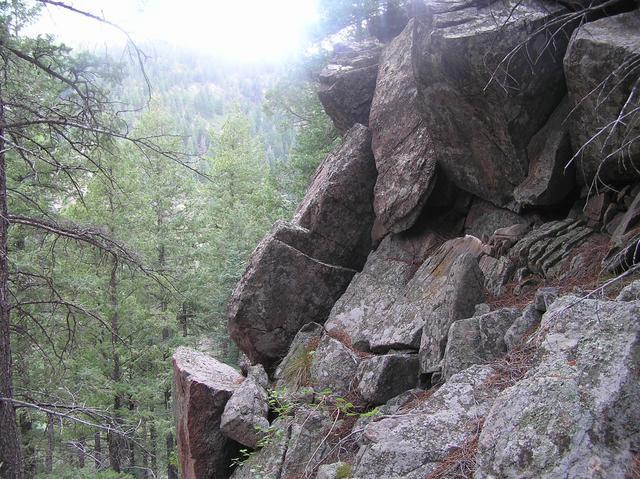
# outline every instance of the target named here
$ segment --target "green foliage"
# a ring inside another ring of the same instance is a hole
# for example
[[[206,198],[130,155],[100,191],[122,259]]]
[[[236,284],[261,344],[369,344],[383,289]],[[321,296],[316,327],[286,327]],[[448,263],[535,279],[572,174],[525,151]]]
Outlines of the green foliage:
[[[269,409],[275,413],[278,417],[282,417],[290,414],[294,411],[295,405],[291,400],[287,393],[287,388],[278,388],[269,391],[268,397],[268,401]]]
[[[111,470],[97,471],[91,468],[85,468],[81,469],[77,468],[71,468],[67,466],[57,467],[51,474],[41,474],[37,475],[37,479],[135,479],[134,475],[123,473],[118,473]]]
[[[341,463],[336,470],[336,479],[348,479],[350,476],[352,471],[352,467],[350,464],[346,463]]]

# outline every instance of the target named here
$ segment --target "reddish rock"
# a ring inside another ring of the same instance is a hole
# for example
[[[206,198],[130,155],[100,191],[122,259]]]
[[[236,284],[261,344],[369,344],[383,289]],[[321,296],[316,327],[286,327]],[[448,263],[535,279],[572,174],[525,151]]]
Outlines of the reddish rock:
[[[238,454],[238,444],[225,437],[220,430],[220,421],[226,404],[233,393],[243,381],[242,375],[232,368],[200,352],[181,347],[173,355],[174,380],[175,384],[174,410],[176,422],[178,451],[181,472],[180,477],[184,479],[225,479],[231,475],[231,459]]]
[[[376,89],[371,108],[370,125],[372,132],[372,146],[378,172],[378,176],[375,188],[374,207],[376,215],[375,240],[380,240],[390,232],[397,233],[412,227],[434,187],[436,176],[435,156],[429,132],[418,110],[416,83],[413,74],[411,55],[413,26],[411,21],[401,34],[386,47],[381,57]]]
[[[321,262],[269,235],[261,242],[252,255],[243,277],[232,294],[229,303],[229,319],[228,328],[231,337],[252,362],[263,364],[267,370],[272,370],[276,363],[286,355],[291,342],[300,328],[311,322],[323,323],[335,302],[347,286],[355,271]]]
[[[320,73],[319,78],[320,84],[318,94],[320,100],[327,114],[332,120],[335,126],[342,134],[357,123],[368,125],[369,113],[375,87],[378,68],[378,61],[382,46],[373,40],[364,42],[338,45],[329,65]]]
[[[318,169],[301,203],[294,214],[294,223],[309,230],[316,248],[313,255],[316,259],[333,264],[359,269],[364,263],[371,248],[371,230],[374,219],[372,204],[373,198],[373,189],[376,182],[377,172],[371,148],[371,132],[364,126],[356,123],[347,133],[343,144],[326,158]],[[321,252],[319,247],[322,243],[329,243]]]

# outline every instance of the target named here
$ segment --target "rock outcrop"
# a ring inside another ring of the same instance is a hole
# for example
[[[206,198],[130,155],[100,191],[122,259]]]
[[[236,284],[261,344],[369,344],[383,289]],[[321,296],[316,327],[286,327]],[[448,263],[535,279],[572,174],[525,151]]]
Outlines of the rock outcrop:
[[[568,296],[557,300],[543,318],[542,327],[546,335],[539,347],[540,362],[520,381],[497,397],[487,415],[478,445],[478,469],[474,477],[482,478],[505,477],[542,477],[550,479],[572,477],[625,477],[632,455],[636,450],[640,436],[640,411],[636,406],[640,391],[637,375],[640,365],[640,305],[632,303],[601,301]]]
[[[408,229],[415,222],[434,187],[436,178],[436,161],[429,132],[418,110],[417,97],[417,88],[413,73],[411,54],[413,22],[383,50],[381,58],[375,93],[371,107],[370,126],[372,133],[372,146],[378,172],[374,198],[374,207],[376,215],[376,224],[374,231],[378,240],[390,232],[397,233]]]
[[[231,459],[237,455],[239,447],[237,443],[227,438],[220,429],[221,418],[226,404],[243,381],[243,377],[232,368],[202,353],[185,348],[178,348],[173,357],[174,379],[175,388],[174,405],[176,420],[178,450],[181,474],[184,479],[197,479],[228,478],[231,474]]]
[[[321,165],[291,222],[279,222],[258,246],[229,303],[229,331],[243,353],[244,378],[221,364],[180,350],[175,359],[179,441],[186,477],[227,477],[230,451],[243,445],[257,448],[232,472],[234,478],[350,477],[364,479],[472,477],[476,479],[519,478],[631,478],[640,470],[640,321],[640,197],[638,109],[640,11],[629,1],[614,5],[582,2],[549,3],[542,0],[483,2],[433,0],[379,32],[384,46],[375,41],[337,48],[331,64],[321,75],[320,99],[345,140]]]

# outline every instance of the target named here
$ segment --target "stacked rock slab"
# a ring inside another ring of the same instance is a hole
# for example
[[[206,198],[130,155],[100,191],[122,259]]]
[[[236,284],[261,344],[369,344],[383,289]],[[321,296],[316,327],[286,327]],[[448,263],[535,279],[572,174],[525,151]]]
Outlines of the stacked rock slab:
[[[383,51],[381,58],[375,93],[372,104],[369,124],[372,131],[372,145],[378,173],[378,177],[375,188],[374,207],[376,215],[376,222],[374,228],[374,239],[382,238],[390,232],[396,233],[408,229],[416,220],[433,189],[436,177],[436,164],[429,133],[418,111],[416,82],[414,78],[411,57],[411,49],[413,33],[413,20],[400,35],[393,40]]]
[[[186,348],[178,348],[173,357],[174,379],[175,386],[174,403],[176,421],[178,450],[181,473],[183,479],[197,479],[228,478],[231,473],[231,461],[238,453],[239,445],[228,438],[220,431],[220,421],[227,401],[242,383],[244,378],[234,369],[202,353]]]
[[[300,328],[309,322],[324,323],[332,306],[347,286],[357,268],[361,266],[370,248],[370,233],[373,220],[372,197],[376,174],[371,148],[371,134],[366,127],[357,124],[347,134],[343,145],[327,157],[320,167],[291,225],[280,222],[261,242],[251,256],[247,269],[233,293],[229,303],[229,332],[234,341],[253,363],[259,362],[272,371],[276,362],[286,355],[289,345]]]
[[[459,187],[499,206],[512,206],[514,188],[523,181],[528,172],[527,145],[562,99],[564,92],[562,60],[566,46],[565,31],[552,36],[558,41],[549,46],[545,38],[556,33],[543,27],[560,24],[549,22],[562,12],[562,7],[514,1],[488,2],[483,6],[444,2],[430,3],[432,13],[414,23],[413,62],[416,73],[420,106],[438,164]]]

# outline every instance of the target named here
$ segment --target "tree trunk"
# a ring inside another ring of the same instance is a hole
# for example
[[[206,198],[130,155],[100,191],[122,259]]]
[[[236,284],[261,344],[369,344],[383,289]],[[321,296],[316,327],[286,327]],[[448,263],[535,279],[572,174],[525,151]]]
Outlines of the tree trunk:
[[[33,424],[32,419],[28,412],[24,411],[18,415],[18,421],[20,428],[20,432],[23,443],[24,462],[23,467],[23,474],[25,479],[32,479],[36,473],[36,449],[31,436],[33,429]]]
[[[95,469],[99,471],[102,467],[102,457],[101,438],[101,434],[99,430],[94,433],[94,451]]]
[[[48,414],[47,419],[46,435],[47,437],[47,447],[45,459],[45,473],[51,474],[53,467],[53,455],[55,443],[54,442],[54,417],[52,414]]]
[[[118,261],[116,257],[112,257],[112,266],[109,287],[109,294],[111,306],[112,352],[112,366],[111,379],[117,385],[122,379],[122,373],[118,348],[118,339],[119,319],[117,289],[117,277]],[[110,463],[112,469],[118,473],[122,471],[123,448],[124,442],[122,437],[117,433],[113,432],[109,432],[108,437],[108,443]],[[120,411],[123,405],[123,397],[121,393],[114,395],[114,421],[118,424],[120,420]]]
[[[174,438],[172,433],[168,433],[166,437],[167,461],[167,479],[178,479],[178,471],[175,465],[171,460],[175,447],[175,443]]]
[[[158,454],[157,443],[157,432],[155,424],[155,421],[151,420],[149,427],[150,435],[151,460],[150,463],[151,470],[153,471],[154,477],[158,477],[158,469],[157,458]]]
[[[142,471],[141,478],[146,479],[149,477],[149,447],[147,439],[148,439],[148,430],[147,423],[146,419],[142,421],[142,437],[141,442],[144,448],[141,450],[142,460]]]
[[[81,435],[78,442],[79,442],[78,457],[78,464],[80,468],[84,468],[86,464],[86,439],[84,435]]]
[[[4,479],[22,479],[22,464],[19,433],[16,420],[16,414],[13,402],[12,363],[10,335],[10,310],[8,286],[8,234],[9,228],[7,198],[6,164],[5,159],[4,124],[4,102],[0,88],[0,399],[0,461],[0,476]]]

